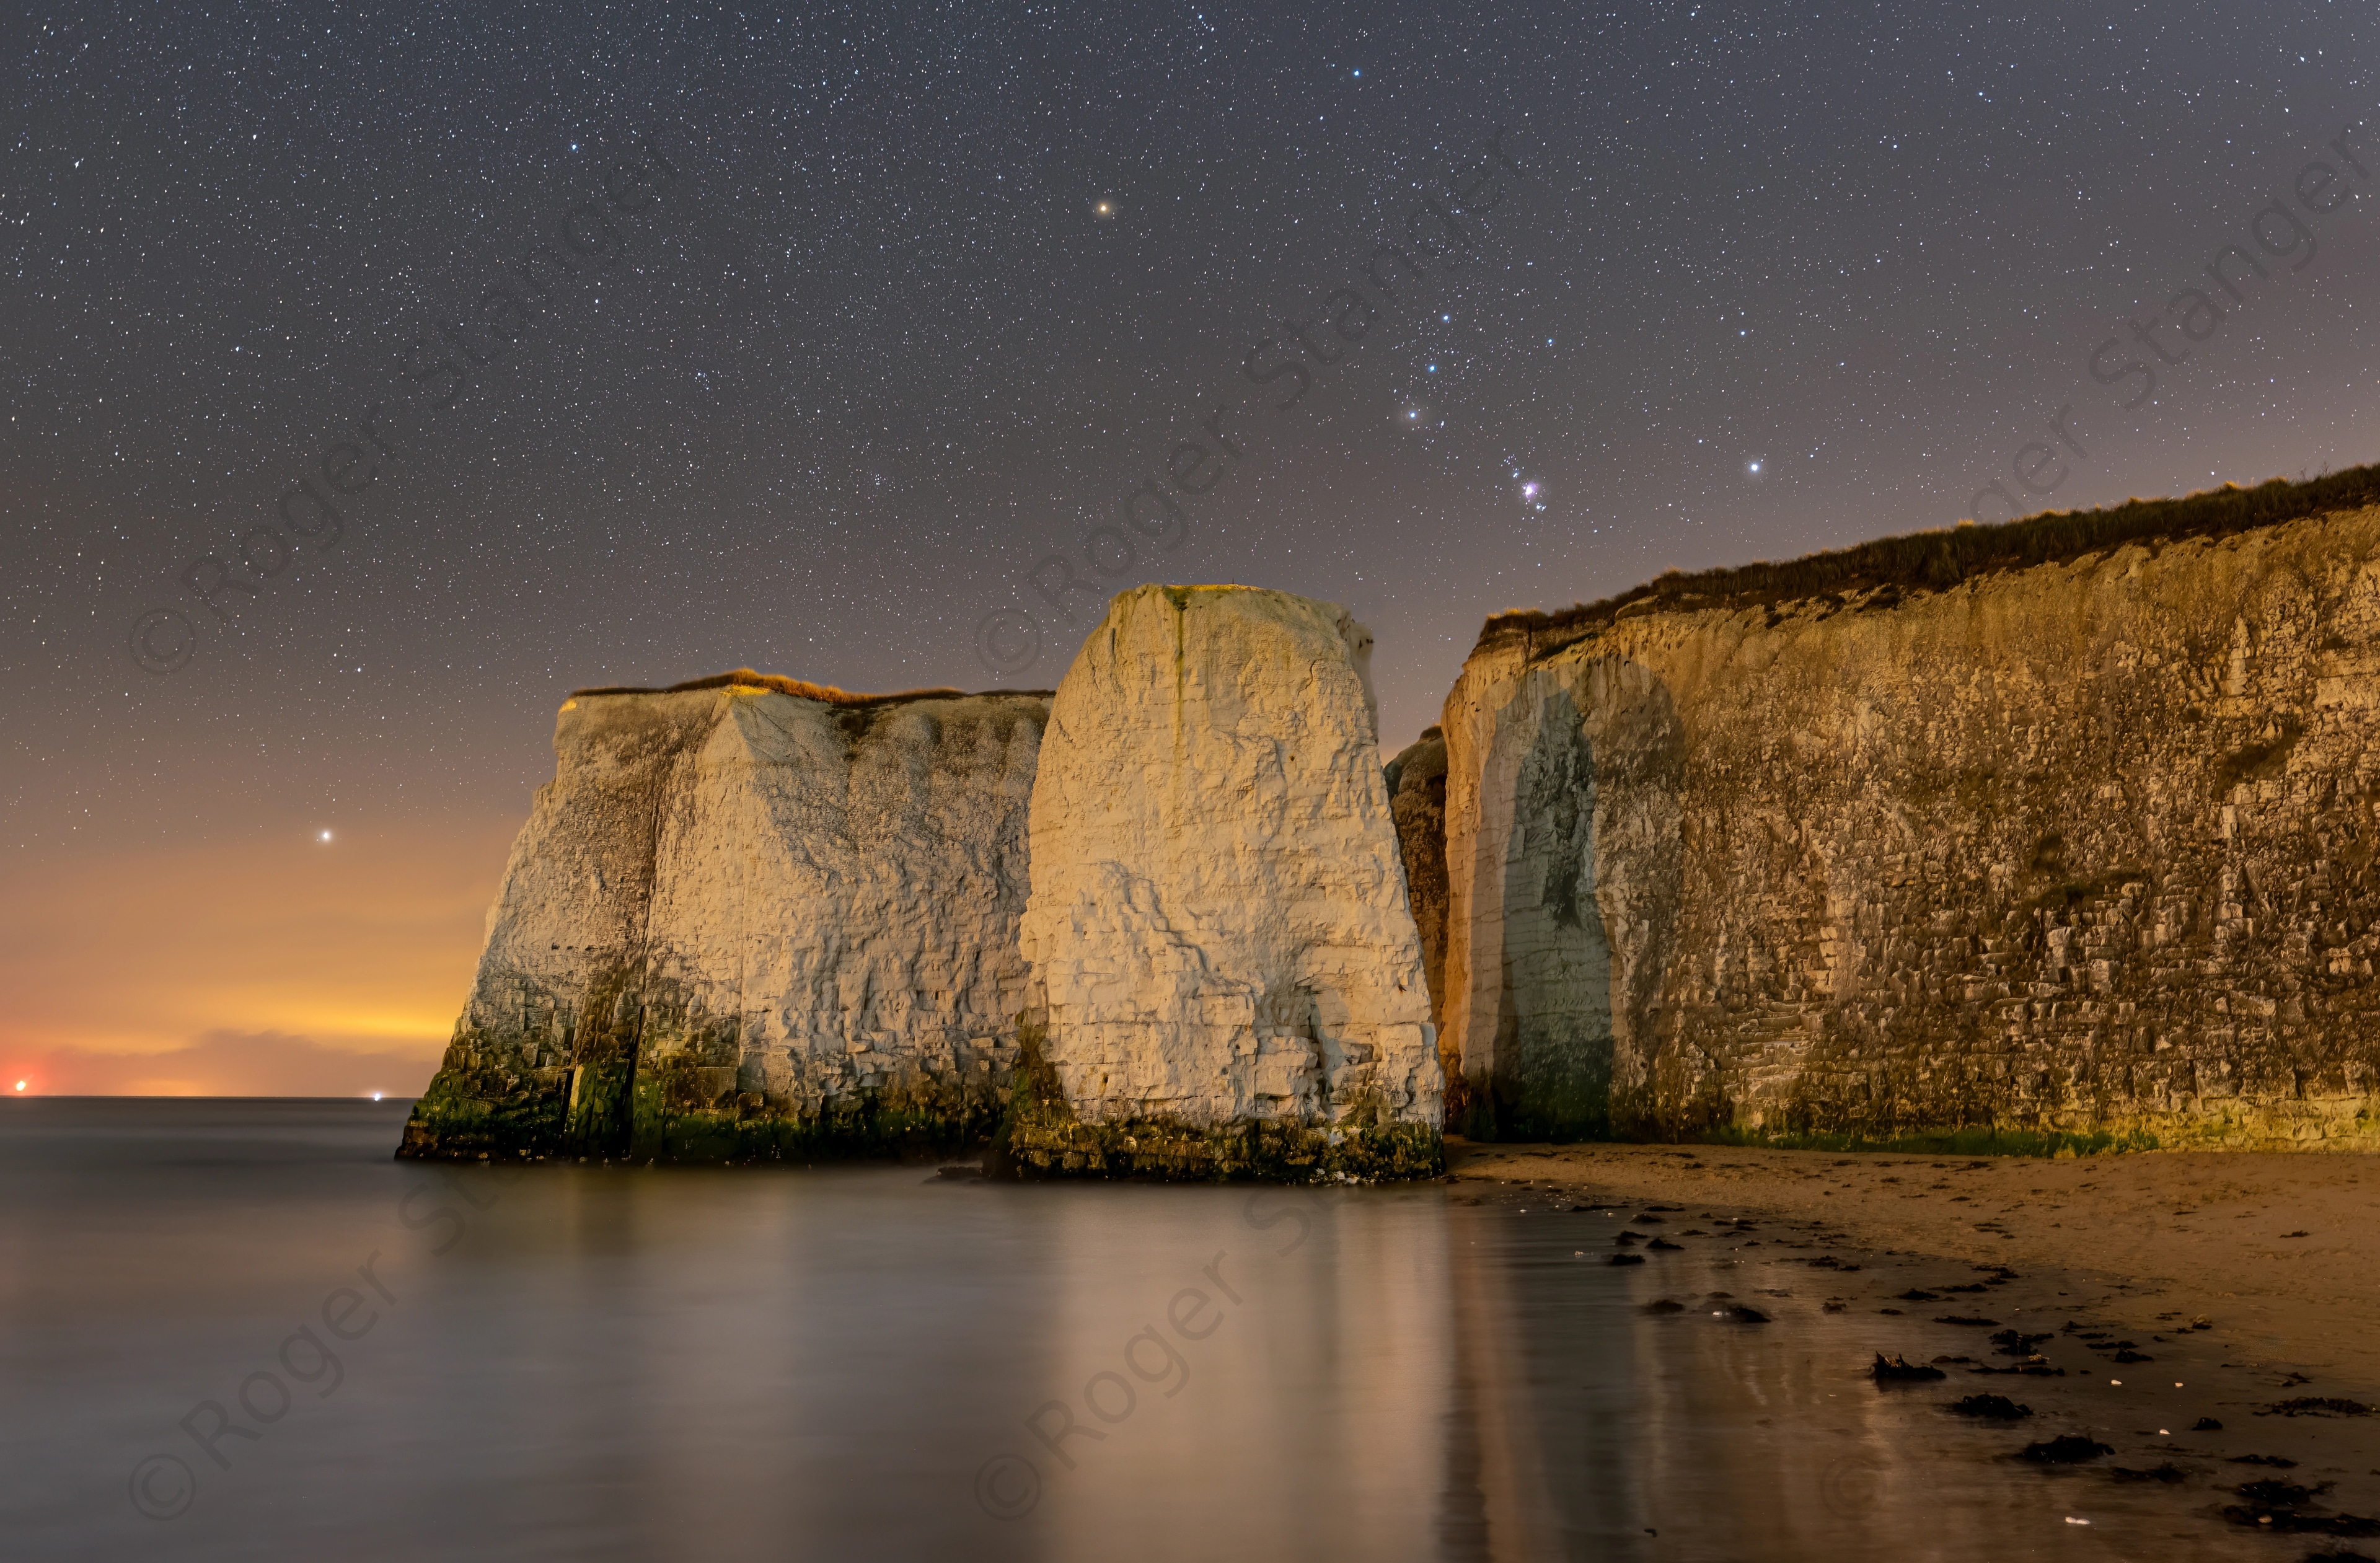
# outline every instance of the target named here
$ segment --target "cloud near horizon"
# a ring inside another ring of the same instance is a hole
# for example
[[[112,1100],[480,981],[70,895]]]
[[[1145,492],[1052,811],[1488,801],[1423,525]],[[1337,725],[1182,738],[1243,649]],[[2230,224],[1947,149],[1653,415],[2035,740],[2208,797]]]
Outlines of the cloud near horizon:
[[[241,1032],[221,1028],[208,1032],[186,1047],[158,1052],[130,1053],[61,1048],[22,1056],[0,1055],[0,1087],[9,1096],[115,1096],[364,1097],[378,1091],[387,1097],[419,1097],[435,1071],[439,1058],[408,1050],[360,1052],[323,1045],[305,1036],[273,1031]]]

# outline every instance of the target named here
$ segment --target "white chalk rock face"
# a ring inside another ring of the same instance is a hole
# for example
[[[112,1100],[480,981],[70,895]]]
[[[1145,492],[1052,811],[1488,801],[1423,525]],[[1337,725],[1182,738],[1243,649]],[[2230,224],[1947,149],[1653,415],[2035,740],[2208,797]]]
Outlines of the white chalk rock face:
[[[554,738],[558,766],[516,842],[490,919],[475,987],[442,1069],[407,1126],[407,1155],[565,1153],[705,1159],[802,1157],[921,1139],[955,1144],[989,1132],[1005,1101],[1028,981],[1015,939],[1026,887],[1025,818],[1049,699],[1045,694],[857,696],[743,672],[668,691],[584,691],[563,707]]]
[[[1015,1153],[1056,1169],[1082,1169],[1064,1157],[1115,1158],[1117,1144],[1090,1126],[1154,1123],[1196,1133],[1265,1123],[1295,1132],[1265,1143],[1303,1157],[1316,1140],[1322,1166],[1366,1133],[1394,1141],[1407,1157],[1436,1157],[1442,1087],[1420,951],[1381,765],[1368,667],[1370,635],[1342,608],[1267,589],[1148,586],[1118,595],[1065,677],[1054,700],[1030,810],[1031,891],[1020,928],[1022,948],[1046,1000],[1045,1079],[1072,1125],[1015,1128]],[[1198,1155],[1184,1140],[1165,1154]]]

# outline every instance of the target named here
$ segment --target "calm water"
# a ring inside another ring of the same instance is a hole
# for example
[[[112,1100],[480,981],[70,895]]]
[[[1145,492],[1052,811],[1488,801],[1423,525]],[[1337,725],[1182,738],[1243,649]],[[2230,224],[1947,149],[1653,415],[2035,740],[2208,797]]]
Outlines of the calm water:
[[[2158,1492],[2027,1469],[2004,1458],[2014,1438],[1942,1415],[1939,1394],[1880,1393],[1863,1378],[1874,1321],[1819,1312],[1824,1278],[1787,1278],[1721,1241],[1628,1269],[1606,1266],[1611,1218],[1461,1198],[1445,1185],[1318,1193],[1127,1186],[993,1186],[904,1166],[718,1171],[546,1167],[507,1173],[394,1163],[402,1104],[54,1101],[0,1103],[0,1355],[6,1355],[7,1557],[401,1559],[1169,1558],[2182,1558],[2266,1555]],[[1749,1327],[1710,1316],[1714,1290],[1759,1303],[1777,1322]],[[1637,1311],[1659,1294],[1698,1300],[1674,1318]]]

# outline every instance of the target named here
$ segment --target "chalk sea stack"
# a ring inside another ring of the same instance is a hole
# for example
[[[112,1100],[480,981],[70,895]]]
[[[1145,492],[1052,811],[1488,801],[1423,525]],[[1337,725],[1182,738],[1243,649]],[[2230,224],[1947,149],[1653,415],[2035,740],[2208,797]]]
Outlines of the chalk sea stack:
[[[418,1157],[554,1155],[668,1159],[793,1158],[920,1144],[949,1147],[987,1135],[1005,1103],[1028,981],[1015,937],[1026,893],[1026,815],[1049,705],[1047,692],[861,696],[742,671],[666,690],[581,690],[562,706],[553,737],[558,767],[512,849],[471,994],[439,1072],[411,1115],[400,1154]]]
[[[1245,587],[1149,587],[1117,595],[1057,690],[1030,808],[1031,893],[1020,928],[1046,1013],[1020,1036],[1026,1058],[1000,1150],[1025,1169],[1191,1176],[1409,1176],[1439,1166],[1441,1081],[1422,960],[1379,756],[1367,633],[1339,606]]]
[[[2380,474],[2371,470],[1894,539],[1789,563],[1667,577],[1604,604],[1491,620],[1445,705],[1448,913],[1441,1024],[1470,1090],[1463,1127],[1476,1136],[1744,1139],[1786,1144],[1965,1143],[2010,1150],[2131,1145],[2380,1148]]]

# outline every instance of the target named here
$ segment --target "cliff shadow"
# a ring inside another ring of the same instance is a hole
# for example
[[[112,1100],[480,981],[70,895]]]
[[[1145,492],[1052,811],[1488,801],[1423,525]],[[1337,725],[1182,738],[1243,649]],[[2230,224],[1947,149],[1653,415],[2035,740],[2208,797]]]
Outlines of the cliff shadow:
[[[1607,1137],[1641,1129],[1651,1121],[1660,994],[1676,927],[1682,875],[1678,785],[1683,746],[1674,700],[1659,677],[1633,660],[1612,657],[1592,660],[1565,678],[1543,683],[1532,735],[1517,767],[1501,911],[1502,942],[1496,1033],[1482,1102],[1475,1098],[1468,1126],[1475,1137],[1560,1141]]]

